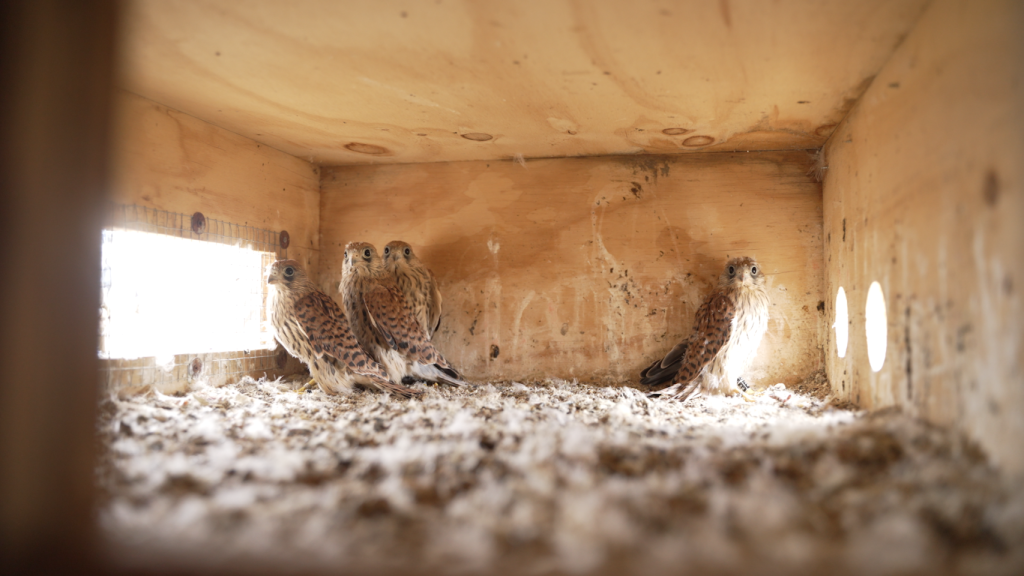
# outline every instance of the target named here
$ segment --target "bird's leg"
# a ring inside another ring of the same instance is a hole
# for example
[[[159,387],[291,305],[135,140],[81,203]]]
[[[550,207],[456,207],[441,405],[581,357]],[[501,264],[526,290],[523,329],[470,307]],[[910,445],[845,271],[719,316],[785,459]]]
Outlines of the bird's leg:
[[[750,393],[748,393],[750,386],[742,377],[737,377],[736,384],[740,391],[739,393],[745,401],[753,403],[756,402],[756,398]]]
[[[316,379],[311,377],[310,381],[295,391],[297,394],[301,394],[305,392],[313,386],[317,384]]]

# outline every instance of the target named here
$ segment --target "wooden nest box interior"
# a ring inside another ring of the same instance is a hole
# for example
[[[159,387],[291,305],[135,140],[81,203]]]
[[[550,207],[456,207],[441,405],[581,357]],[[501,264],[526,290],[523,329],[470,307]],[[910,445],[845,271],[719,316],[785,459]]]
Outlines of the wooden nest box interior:
[[[1012,1],[745,2],[736,0],[659,2],[261,2],[128,0],[115,4],[96,0],[76,6],[62,18],[44,6],[4,8],[4,200],[3,367],[4,501],[21,503],[0,513],[5,538],[31,563],[45,556],[35,548],[56,538],[81,558],[91,558],[96,395],[146,389],[168,394],[187,392],[202,376],[217,384],[300,373],[304,366],[278,350],[174,350],[173,370],[159,372],[160,357],[97,361],[96,303],[102,298],[100,234],[127,219],[176,236],[262,243],[268,255],[299,261],[319,289],[337,300],[346,243],[406,240],[438,279],[444,312],[433,343],[469,382],[531,382],[553,379],[598,386],[638,386],[639,372],[692,332],[695,313],[731,257],[751,256],[762,266],[770,301],[768,328],[747,374],[755,390],[825,381],[834,403],[871,411],[889,408],[963,435],[978,446],[993,467],[1014,478],[1024,472],[1024,273],[1024,6]],[[174,320],[198,334],[209,324],[187,314]]]

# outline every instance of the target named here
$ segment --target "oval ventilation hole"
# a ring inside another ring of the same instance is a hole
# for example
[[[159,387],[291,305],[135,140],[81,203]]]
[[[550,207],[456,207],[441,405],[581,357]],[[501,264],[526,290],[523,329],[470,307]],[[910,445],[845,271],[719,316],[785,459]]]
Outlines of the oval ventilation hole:
[[[351,151],[364,154],[377,155],[388,153],[388,149],[380,146],[357,142],[352,142],[345,145],[345,148]]]
[[[835,334],[838,357],[843,358],[845,357],[848,345],[849,328],[848,304],[844,288],[840,286],[837,293],[835,307],[835,320],[832,326],[835,330]]]
[[[865,310],[865,327],[869,362],[872,370],[876,372],[880,371],[885,361],[887,344],[887,316],[884,296],[880,284],[876,281],[871,284],[868,292]]]
[[[672,136],[677,136],[685,134],[691,132],[691,130],[683,128],[677,127],[671,127],[673,128],[668,128],[661,130],[664,134]]]
[[[460,135],[464,138],[469,140],[482,142],[490,140],[494,137],[492,135],[484,133],[468,133]]]
[[[709,145],[715,142],[715,139],[713,137],[705,135],[695,135],[697,136],[692,136],[683,141],[683,146],[692,147],[700,147]]]

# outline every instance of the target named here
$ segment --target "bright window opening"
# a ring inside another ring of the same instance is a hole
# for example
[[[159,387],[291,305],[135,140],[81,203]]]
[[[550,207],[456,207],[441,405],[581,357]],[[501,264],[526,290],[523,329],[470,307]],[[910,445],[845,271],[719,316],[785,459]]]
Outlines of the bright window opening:
[[[162,358],[177,354],[224,352],[274,348],[272,340],[262,321],[265,293],[262,272],[266,263],[275,259],[273,254],[236,246],[131,230],[104,230],[102,245],[102,292],[100,357],[109,359]]]
[[[876,372],[880,371],[885,361],[887,342],[887,317],[885,301],[881,286],[878,282],[874,282],[870,285],[867,297],[865,312],[865,324],[869,362],[872,370]]]
[[[841,285],[838,289],[835,306],[835,320],[833,326],[835,333],[838,358],[844,358],[848,347],[849,329],[848,304],[844,288]]]

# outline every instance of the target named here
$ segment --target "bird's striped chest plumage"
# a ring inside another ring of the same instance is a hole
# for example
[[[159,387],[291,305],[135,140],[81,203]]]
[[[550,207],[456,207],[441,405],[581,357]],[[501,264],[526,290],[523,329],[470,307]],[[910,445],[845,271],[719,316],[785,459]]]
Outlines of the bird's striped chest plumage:
[[[419,325],[426,333],[428,338],[432,337],[440,318],[441,297],[434,278],[431,272],[419,262],[409,262],[399,258],[390,263],[389,268],[406,305]]]
[[[427,306],[426,292],[427,290],[425,279],[411,269],[407,268],[403,269],[399,269],[395,277],[398,286],[403,296],[405,303],[408,307],[422,328],[427,329],[428,325],[429,313]]]
[[[269,319],[278,341],[294,356],[305,359],[311,352],[308,339],[295,318],[294,309],[294,300],[289,294],[277,289],[271,289],[268,295],[268,303]]]
[[[395,278],[400,289],[409,304],[411,308],[417,309],[426,305],[426,279],[422,274],[408,266],[399,266],[395,272]]]
[[[726,363],[731,372],[739,373],[745,370],[754,357],[761,340],[767,329],[769,316],[769,302],[766,290],[760,285],[754,286],[738,286],[731,289],[729,296],[733,303],[734,315],[732,319],[729,341],[725,351],[728,355]]]
[[[383,339],[372,327],[372,321],[363,301],[363,294],[368,291],[372,283],[372,279],[366,275],[354,273],[343,279],[342,289],[345,313],[359,343],[363,348],[371,352],[380,347],[385,346]]]

